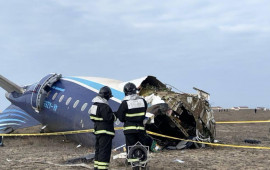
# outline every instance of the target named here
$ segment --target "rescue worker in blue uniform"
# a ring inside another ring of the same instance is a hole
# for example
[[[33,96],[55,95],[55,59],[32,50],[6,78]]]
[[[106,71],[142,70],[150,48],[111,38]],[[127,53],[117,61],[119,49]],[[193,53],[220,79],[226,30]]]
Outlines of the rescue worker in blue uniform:
[[[92,100],[93,104],[91,107],[90,112],[90,118],[94,123],[94,133],[96,137],[95,150],[95,155],[94,168],[95,170],[100,169],[108,169],[110,160],[112,145],[112,140],[115,134],[114,127],[114,122],[116,118],[110,107],[108,103],[108,101],[112,96],[113,98],[111,90],[108,86],[105,86],[100,89],[98,96],[97,96]]]
[[[3,143],[3,138],[4,137],[0,136],[0,147],[3,146],[4,146]]]
[[[149,136],[147,136],[143,122],[145,118],[147,107],[147,102],[142,98],[136,94],[137,90],[135,84],[131,83],[127,83],[124,87],[125,98],[123,100],[119,107],[117,112],[116,113],[117,118],[122,122],[124,122],[124,128],[123,128],[126,141],[126,147],[128,150],[129,146],[131,146],[135,145],[138,141],[143,145],[150,146],[153,141]]]

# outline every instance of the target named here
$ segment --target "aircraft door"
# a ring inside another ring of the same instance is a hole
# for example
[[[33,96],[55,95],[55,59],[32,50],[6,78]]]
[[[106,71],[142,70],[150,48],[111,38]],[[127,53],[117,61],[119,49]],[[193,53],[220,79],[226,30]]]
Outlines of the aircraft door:
[[[50,74],[41,79],[36,85],[34,90],[32,91],[31,102],[33,108],[38,114],[43,108],[43,104],[45,99],[53,84],[57,81],[63,76],[60,74],[52,73],[54,74]]]

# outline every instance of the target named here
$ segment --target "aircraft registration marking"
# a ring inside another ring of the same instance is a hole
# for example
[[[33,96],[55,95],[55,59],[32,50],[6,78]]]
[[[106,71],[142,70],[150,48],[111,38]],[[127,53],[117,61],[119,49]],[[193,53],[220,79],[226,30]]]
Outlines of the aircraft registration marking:
[[[50,109],[54,111],[55,113],[58,107],[57,104],[54,104],[48,101],[44,101],[44,107],[50,110]]]

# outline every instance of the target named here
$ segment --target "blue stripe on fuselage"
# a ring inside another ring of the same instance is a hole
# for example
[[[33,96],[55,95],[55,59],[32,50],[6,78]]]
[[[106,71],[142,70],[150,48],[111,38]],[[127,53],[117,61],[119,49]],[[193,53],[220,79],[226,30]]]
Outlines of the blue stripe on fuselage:
[[[14,112],[17,113],[15,112],[20,113],[23,115],[28,116],[26,117],[31,117],[31,116],[24,112],[19,110],[13,109],[7,109],[2,112],[3,113],[10,113]]]
[[[74,77],[65,77],[76,81],[77,81],[93,88],[97,89],[99,91],[104,85],[88,80],[80,78]],[[113,96],[114,97],[118,99],[119,100],[123,100],[124,96],[125,97],[124,93],[115,89],[111,88],[111,89]]]
[[[0,117],[0,119],[6,117],[19,117],[25,119],[29,120],[28,119],[28,118],[23,116],[16,113],[4,113],[6,114],[1,114]]]
[[[54,86],[52,86],[52,90],[53,89],[63,92],[65,91],[65,89]]]
[[[8,122],[12,122],[12,121],[24,123],[26,122],[18,119],[1,119],[0,122],[1,123],[8,121]]]

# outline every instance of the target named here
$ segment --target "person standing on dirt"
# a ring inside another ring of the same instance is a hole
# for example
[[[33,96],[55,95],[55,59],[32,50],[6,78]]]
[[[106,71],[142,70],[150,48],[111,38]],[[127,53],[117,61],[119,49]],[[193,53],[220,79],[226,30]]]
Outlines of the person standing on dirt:
[[[3,136],[0,136],[0,147],[4,146],[3,145]]]
[[[95,155],[94,168],[95,170],[100,169],[108,169],[110,160],[112,145],[112,140],[115,134],[114,127],[114,122],[116,119],[113,112],[108,103],[108,100],[112,97],[113,97],[111,90],[108,86],[103,86],[100,90],[98,95],[92,100],[93,104],[91,107],[90,112],[90,118],[94,123],[94,133],[96,137],[95,150]]]
[[[124,122],[124,128],[123,128],[126,141],[126,145],[127,151],[129,146],[135,145],[138,141],[143,145],[151,146],[151,145],[153,141],[149,136],[147,136],[143,122],[145,118],[147,107],[147,102],[136,94],[137,90],[135,84],[131,83],[126,83],[123,90],[125,94],[125,97],[119,107],[117,112],[116,113],[117,118],[122,122]]]

